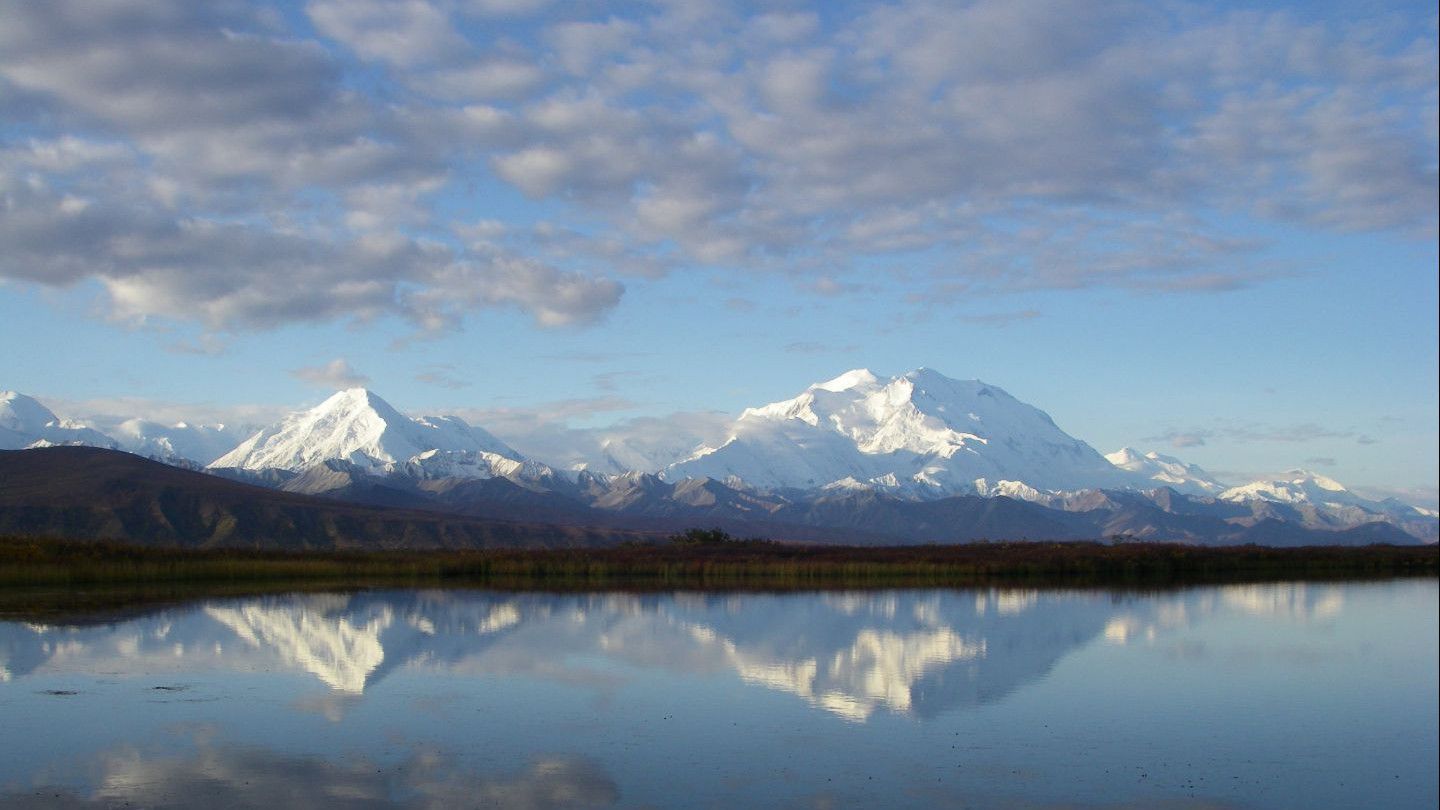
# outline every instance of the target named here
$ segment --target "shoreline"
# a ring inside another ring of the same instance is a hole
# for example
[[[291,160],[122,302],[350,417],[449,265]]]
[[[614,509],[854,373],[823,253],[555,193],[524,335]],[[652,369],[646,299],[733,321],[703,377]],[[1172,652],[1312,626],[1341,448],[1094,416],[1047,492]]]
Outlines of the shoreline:
[[[697,543],[693,532],[662,543],[563,549],[375,550],[175,549],[111,543],[0,537],[0,585],[70,585],[135,582],[357,579],[361,578],[490,581],[512,580],[556,583],[626,581],[671,583],[733,580],[782,583],[895,581],[964,582],[978,579],[1082,581],[1086,584],[1227,581],[1257,577],[1310,578],[1440,575],[1440,546],[1207,547],[1168,543],[1018,542],[909,546],[788,545],[765,540],[735,540],[718,532]]]
[[[901,547],[804,546],[752,540],[548,550],[499,549],[439,551],[288,551],[245,549],[186,550],[23,538],[0,538],[0,620],[97,622],[209,598],[236,598],[287,593],[429,588],[551,592],[790,592],[836,590],[1019,588],[1102,589],[1149,592],[1199,586],[1304,581],[1367,581],[1440,576],[1440,546],[1296,547],[1211,547],[1141,543],[1027,542]]]

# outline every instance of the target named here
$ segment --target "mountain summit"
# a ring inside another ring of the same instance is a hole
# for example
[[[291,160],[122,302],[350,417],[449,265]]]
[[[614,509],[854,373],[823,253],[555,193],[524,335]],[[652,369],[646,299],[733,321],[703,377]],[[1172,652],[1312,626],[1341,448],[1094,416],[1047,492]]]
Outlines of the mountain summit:
[[[725,442],[701,450],[664,470],[666,480],[700,477],[742,481],[761,488],[871,487],[917,495],[1004,492],[1004,482],[1022,482],[1035,488],[1056,490],[1123,485],[1130,479],[1091,447],[1061,430],[1046,413],[981,380],[954,380],[926,367],[885,380],[866,369],[854,369],[830,380],[812,385],[794,398],[743,411]]]
[[[87,426],[59,418],[48,408],[30,396],[12,391],[0,391],[0,451],[42,446],[65,445],[85,445],[114,448],[117,444],[109,437]]]
[[[209,465],[214,468],[305,470],[328,461],[345,461],[364,472],[376,474],[407,472],[431,474],[464,475],[487,477],[496,465],[507,467],[522,464],[520,455],[494,436],[453,416],[406,417],[369,389],[357,388],[340,391],[312,409],[292,414],[277,424],[260,431]]]
[[[1306,503],[1344,505],[1369,505],[1369,501],[1351,492],[1339,482],[1320,474],[1301,469],[1288,470],[1281,478],[1258,480],[1244,485],[1226,489],[1218,495],[1218,499],[1237,502],[1257,500],[1291,504]]]
[[[1129,447],[1125,447],[1104,457],[1116,467],[1135,474],[1139,477],[1154,482],[1154,486],[1166,486],[1187,494],[1212,496],[1226,489],[1226,485],[1216,480],[1208,472],[1196,465],[1187,463],[1177,458],[1152,451],[1143,454]]]

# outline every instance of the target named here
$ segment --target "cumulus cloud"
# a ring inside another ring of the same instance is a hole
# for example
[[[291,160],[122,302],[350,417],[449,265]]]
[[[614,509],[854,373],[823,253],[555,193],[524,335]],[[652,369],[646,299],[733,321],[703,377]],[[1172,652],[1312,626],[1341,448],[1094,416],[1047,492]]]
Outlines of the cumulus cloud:
[[[453,328],[484,307],[519,307],[543,326],[592,323],[617,305],[624,289],[612,276],[653,277],[696,266],[787,272],[819,296],[857,289],[865,256],[902,255],[915,300],[942,303],[983,292],[1106,286],[1146,294],[1223,293],[1273,276],[1259,259],[1266,245],[1228,225],[1235,214],[1322,232],[1383,231],[1431,240],[1437,219],[1436,27],[1259,11],[1052,0],[908,1],[848,6],[824,17],[784,6],[757,13],[739,4],[563,5],[537,0],[312,0],[303,7],[313,31],[247,4],[146,0],[118,3],[0,1],[0,149],[0,276],[55,286],[99,280],[119,317],[195,319],[214,329],[265,328],[299,320],[404,317],[422,331]],[[506,184],[584,227],[505,221],[502,234],[467,234],[452,221],[475,184]]]
[[[425,332],[454,326],[467,312],[484,307],[511,306],[529,312],[542,327],[577,324],[595,320],[618,303],[624,286],[609,279],[569,271],[494,247],[478,253],[388,231],[359,234],[347,232],[319,233],[269,224],[186,216],[123,190],[89,185],[84,180],[52,184],[21,174],[34,153],[52,149],[47,143],[0,151],[0,239],[9,247],[0,258],[0,276],[57,286],[95,278],[108,294],[114,317],[138,322],[154,316],[197,320],[210,329],[268,328],[299,321],[401,317]],[[124,169],[117,169],[110,179],[122,178]]]
[[[323,365],[295,369],[290,373],[297,378],[313,385],[337,389],[346,389],[366,386],[370,382],[370,378],[356,370],[343,358],[337,358]]]
[[[468,43],[452,26],[448,15],[437,6],[423,0],[313,0],[305,6],[308,16],[322,34],[346,45],[364,58],[380,60],[407,67],[445,61],[464,55],[468,50]]]
[[[413,83],[416,91],[448,100],[506,99],[524,96],[545,81],[545,72],[537,64],[521,59],[498,58],[473,62],[424,74]]]
[[[1264,246],[1184,210],[1227,208],[1329,229],[1433,229],[1435,203],[1434,133],[1415,112],[1433,109],[1433,36],[1355,26],[1306,24],[1281,14],[1213,14],[1183,19],[1149,8],[1038,1],[958,3],[909,2],[875,7],[829,30],[806,19],[754,21],[718,10],[697,18],[669,12],[623,20],[563,22],[548,29],[551,45],[564,44],[581,80],[518,110],[526,145],[493,158],[498,172],[531,196],[567,198],[609,215],[635,239],[665,239],[696,262],[760,262],[805,248],[839,261],[855,253],[917,250],[937,245],[963,247],[962,259],[933,273],[988,289],[1072,288],[1105,284],[1146,292],[1223,292],[1267,277],[1247,257]],[[773,28],[775,36],[724,36],[757,26]],[[635,102],[640,88],[673,104]]]
[[[152,162],[151,173],[173,179],[194,193],[219,193],[211,184],[244,182],[292,188],[300,184],[366,181],[407,172],[416,157],[386,135],[383,110],[341,88],[342,70],[320,44],[265,35],[254,16],[230,4],[197,4],[163,0],[132,3],[6,3],[2,10],[7,23],[0,35],[0,77],[45,99],[62,119],[74,119],[76,129],[95,128],[129,138]]]
[[[533,14],[545,8],[551,4],[552,0],[462,0],[461,5],[466,11],[474,14],[498,16],[520,16]]]
[[[51,286],[97,281],[109,297],[114,317],[139,322],[153,317],[198,321],[211,330],[269,328],[299,321],[401,317],[422,332],[453,327],[476,309],[500,306],[526,310],[542,327],[586,323],[617,304],[623,288],[602,276],[558,268],[540,260],[493,249],[482,254],[413,233],[429,224],[428,197],[442,187],[446,170],[444,149],[419,134],[414,119],[343,87],[340,61],[318,44],[268,34],[260,16],[240,5],[151,0],[128,4],[0,3],[0,80],[43,99],[48,117],[100,135],[71,133],[0,143],[0,276]],[[315,4],[316,14],[361,14],[366,8]],[[422,16],[424,2],[405,8]],[[310,198],[330,199],[317,210]]]

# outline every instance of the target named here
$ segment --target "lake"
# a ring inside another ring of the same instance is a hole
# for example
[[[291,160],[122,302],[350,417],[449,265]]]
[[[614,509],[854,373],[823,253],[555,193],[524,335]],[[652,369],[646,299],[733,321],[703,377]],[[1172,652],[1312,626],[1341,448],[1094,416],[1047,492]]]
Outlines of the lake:
[[[377,591],[216,599],[91,624],[0,623],[0,805],[34,807],[571,807],[1434,808],[1437,802],[1437,581],[1423,579],[1381,582],[1241,585],[1145,593],[1095,590],[921,590],[790,593],[556,594],[453,590]]]

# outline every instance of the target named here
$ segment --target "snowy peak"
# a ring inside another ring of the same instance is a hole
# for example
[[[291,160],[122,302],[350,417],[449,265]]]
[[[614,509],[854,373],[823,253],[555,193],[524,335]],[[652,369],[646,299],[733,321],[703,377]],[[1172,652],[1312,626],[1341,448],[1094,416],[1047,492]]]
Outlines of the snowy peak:
[[[1212,496],[1226,489],[1225,485],[1216,480],[1204,469],[1171,456],[1163,455],[1153,451],[1143,454],[1133,448],[1125,447],[1104,457],[1117,468],[1136,475],[1136,486],[1167,486],[1183,493]]]
[[[452,416],[406,417],[379,396],[365,388],[342,390],[310,410],[288,416],[278,424],[262,430],[230,452],[212,462],[211,467],[233,467],[252,470],[269,469],[302,470],[330,460],[344,460],[366,473],[381,474],[403,471],[421,475],[440,474],[482,477],[511,472],[523,466],[518,453],[485,431]],[[505,470],[494,469],[500,461]]]
[[[30,396],[12,391],[2,391],[0,395],[0,451],[59,445],[82,445],[115,448],[117,443],[108,436],[83,424],[59,418],[45,406]]]
[[[848,371],[828,381],[815,384],[810,388],[832,392],[840,392],[856,388],[873,388],[878,382],[878,378],[868,369],[861,368]]]
[[[1221,499],[1236,502],[1258,500],[1291,504],[1326,504],[1372,506],[1373,502],[1352,493],[1334,479],[1305,470],[1289,470],[1279,478],[1259,480],[1223,491],[1217,496]]]
[[[1149,456],[1129,447],[1124,447],[1119,450],[1105,455],[1106,459],[1116,466],[1126,470],[1137,471],[1143,469],[1149,460]]]
[[[1306,516],[1307,520],[1334,528],[1342,528],[1377,521],[1392,523],[1413,536],[1434,543],[1437,531],[1435,511],[1412,506],[1394,499],[1375,501],[1352,492],[1333,478],[1297,468],[1272,479],[1263,479],[1226,490],[1216,497],[1221,500],[1247,505],[1258,514],[1265,509],[1289,509]]]
[[[32,397],[13,391],[2,391],[0,395],[0,427],[17,433],[36,434],[42,432],[49,423],[58,422],[58,416]]]
[[[727,442],[705,448],[663,471],[668,480],[698,477],[742,481],[761,488],[817,488],[836,483],[848,487],[858,484],[922,495],[940,495],[975,491],[974,480],[1017,481],[1048,489],[1119,485],[1124,477],[1089,446],[1062,432],[1047,414],[980,380],[957,381],[927,368],[886,379],[860,368],[807,388],[797,397],[746,410],[734,424]]]

